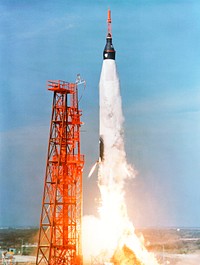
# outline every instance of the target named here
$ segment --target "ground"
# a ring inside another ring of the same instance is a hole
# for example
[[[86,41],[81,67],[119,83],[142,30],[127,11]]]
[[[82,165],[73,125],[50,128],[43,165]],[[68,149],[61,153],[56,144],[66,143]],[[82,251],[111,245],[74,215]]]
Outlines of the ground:
[[[200,257],[200,228],[180,228],[160,229],[156,228],[152,229],[148,228],[149,229],[136,229],[136,233],[144,242],[144,244],[148,250],[155,253],[159,261],[159,265],[199,265]],[[38,237],[38,228],[5,228],[0,230],[0,253],[4,250],[12,250],[15,261],[18,265],[23,265],[27,264],[31,265],[35,264],[36,249],[36,245]],[[1,265],[1,258],[0,263]]]

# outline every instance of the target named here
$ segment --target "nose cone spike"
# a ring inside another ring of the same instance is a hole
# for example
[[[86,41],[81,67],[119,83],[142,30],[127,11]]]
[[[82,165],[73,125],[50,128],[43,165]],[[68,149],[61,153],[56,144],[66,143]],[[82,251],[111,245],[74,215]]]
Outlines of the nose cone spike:
[[[111,24],[111,12],[112,11],[108,10],[108,14],[107,23],[108,29],[107,34],[106,43],[103,53],[103,57],[104,61],[106,59],[110,59],[115,60],[115,51],[112,43],[112,39]]]

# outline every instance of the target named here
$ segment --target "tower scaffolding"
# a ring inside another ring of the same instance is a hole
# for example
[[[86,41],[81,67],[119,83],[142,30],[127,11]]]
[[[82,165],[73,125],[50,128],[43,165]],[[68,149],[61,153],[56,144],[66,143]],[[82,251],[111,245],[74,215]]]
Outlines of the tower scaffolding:
[[[84,162],[84,157],[80,151],[80,128],[82,124],[80,118],[82,113],[78,106],[78,85],[83,82],[78,75],[77,83],[70,83],[60,80],[52,81],[48,81],[48,90],[53,92],[53,100],[48,149],[42,206],[38,246],[37,252],[36,265],[82,265],[81,229],[82,211],[82,174]]]

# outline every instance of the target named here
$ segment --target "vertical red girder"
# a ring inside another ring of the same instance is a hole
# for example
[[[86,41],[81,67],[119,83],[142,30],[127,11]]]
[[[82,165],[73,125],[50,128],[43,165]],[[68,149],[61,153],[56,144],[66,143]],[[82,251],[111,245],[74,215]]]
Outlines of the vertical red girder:
[[[80,118],[82,114],[78,107],[78,96],[77,83],[70,83],[59,80],[57,81],[48,81],[48,90],[54,91],[49,139],[44,188],[40,226],[39,238],[36,264],[60,265],[58,264],[77,265],[82,264],[81,229],[82,207],[82,173],[84,162],[84,156],[80,154],[80,131],[81,123]]]

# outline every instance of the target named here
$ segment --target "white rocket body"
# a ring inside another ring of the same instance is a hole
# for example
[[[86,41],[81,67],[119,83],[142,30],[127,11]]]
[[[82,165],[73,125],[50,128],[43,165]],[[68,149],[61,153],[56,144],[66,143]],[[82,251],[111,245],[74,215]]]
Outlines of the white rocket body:
[[[115,60],[109,59],[103,60],[103,62],[99,86],[99,96],[100,104],[99,117],[100,125],[99,123],[100,137],[100,152],[99,179],[99,183],[102,185],[114,184],[113,182],[119,182],[126,178],[127,170],[125,170],[126,166],[126,156],[124,148],[123,133],[123,121],[122,106],[120,92],[120,85]]]

